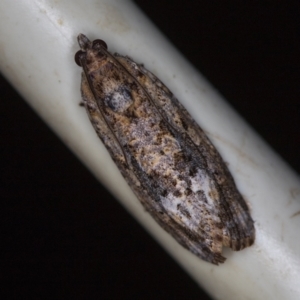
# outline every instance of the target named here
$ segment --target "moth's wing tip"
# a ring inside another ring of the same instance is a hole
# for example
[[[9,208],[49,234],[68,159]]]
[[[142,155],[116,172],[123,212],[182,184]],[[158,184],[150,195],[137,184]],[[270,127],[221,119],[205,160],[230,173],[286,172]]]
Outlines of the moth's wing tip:
[[[212,261],[213,264],[218,265],[224,263],[226,260],[225,256],[224,258],[220,253],[215,253]]]
[[[253,235],[248,238],[248,245],[246,246],[252,246],[254,244],[255,240],[255,233],[254,231]]]
[[[249,247],[253,245],[255,240],[255,232],[247,237],[241,240],[232,240],[231,243],[230,247],[235,251],[239,251],[244,249],[245,248]]]

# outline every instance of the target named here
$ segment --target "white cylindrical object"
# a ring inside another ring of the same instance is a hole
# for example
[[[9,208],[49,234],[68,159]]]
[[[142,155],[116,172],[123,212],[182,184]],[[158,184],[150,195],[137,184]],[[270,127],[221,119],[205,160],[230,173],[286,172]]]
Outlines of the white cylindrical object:
[[[1,48],[0,63],[1,71],[37,112],[98,178],[155,237],[184,268],[215,298],[230,299],[264,299],[300,299],[300,242],[297,238],[300,225],[300,218],[292,218],[300,209],[299,194],[293,197],[289,191],[293,188],[299,188],[299,178],[287,166],[232,110],[201,75],[173,48],[157,30],[131,2],[95,0],[83,1],[67,1],[33,0],[14,1],[2,0],[0,4],[0,32]],[[240,252],[224,249],[223,254],[228,258],[224,265],[218,267],[202,261],[184,249],[174,241],[172,237],[162,230],[144,210],[127,185],[93,130],[84,110],[78,106],[81,69],[74,64],[74,53],[79,49],[76,38],[79,33],[85,33],[91,40],[101,38],[107,42],[110,51],[128,55],[138,62],[144,63],[147,68],[161,79],[179,99],[206,132],[228,164],[239,189],[249,203],[256,228],[256,240],[253,246]],[[149,47],[154,44],[160,47]]]

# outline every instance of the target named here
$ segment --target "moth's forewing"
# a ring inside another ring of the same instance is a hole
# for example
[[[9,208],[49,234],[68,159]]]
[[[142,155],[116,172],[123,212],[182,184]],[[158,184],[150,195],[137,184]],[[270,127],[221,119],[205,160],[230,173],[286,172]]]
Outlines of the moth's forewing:
[[[82,97],[91,121],[97,133],[107,148],[122,174],[141,202],[154,219],[182,245],[201,258],[215,264],[224,262],[225,258],[221,256],[222,246],[229,246],[236,251],[253,244],[255,234],[254,225],[247,206],[237,189],[233,179],[221,157],[202,130],[164,84],[150,72],[127,57],[110,54],[100,42],[92,43],[81,34],[78,39],[82,49],[79,56],[79,61],[84,71],[82,78]]]

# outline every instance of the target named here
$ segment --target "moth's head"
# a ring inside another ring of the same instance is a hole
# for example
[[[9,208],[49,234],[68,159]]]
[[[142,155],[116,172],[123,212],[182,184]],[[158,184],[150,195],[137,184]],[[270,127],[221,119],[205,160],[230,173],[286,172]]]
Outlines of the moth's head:
[[[86,59],[87,52],[88,50],[92,50],[99,51],[104,48],[106,51],[107,49],[107,45],[103,40],[97,39],[92,42],[83,34],[79,34],[77,38],[78,40],[79,45],[81,49],[75,55],[75,61],[78,66],[82,66],[82,62]]]

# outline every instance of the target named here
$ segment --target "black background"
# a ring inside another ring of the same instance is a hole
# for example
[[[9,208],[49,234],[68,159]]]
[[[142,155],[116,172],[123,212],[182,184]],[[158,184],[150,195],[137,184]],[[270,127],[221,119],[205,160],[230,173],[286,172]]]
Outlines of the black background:
[[[1,142],[0,153],[1,163],[0,194],[2,199],[1,214],[0,279],[9,292],[6,299],[93,299],[97,298],[114,299],[132,298],[143,299],[210,299],[100,184],[32,110],[2,77],[0,83],[1,90],[0,113]],[[300,1],[160,1],[135,1],[149,17],[196,68],[200,70],[228,101],[252,126],[296,171],[300,171],[299,145],[300,49]]]

